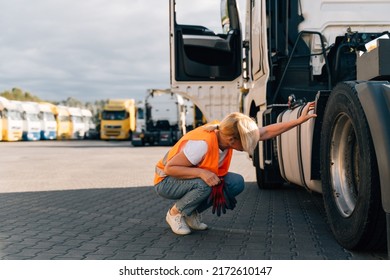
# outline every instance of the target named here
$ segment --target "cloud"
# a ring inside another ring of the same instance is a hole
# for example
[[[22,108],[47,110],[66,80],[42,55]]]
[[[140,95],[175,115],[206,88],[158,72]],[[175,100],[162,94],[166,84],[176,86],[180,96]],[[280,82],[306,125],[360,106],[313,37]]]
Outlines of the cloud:
[[[57,101],[72,97],[85,101],[91,101],[110,98],[131,98],[142,99],[147,88],[169,88],[169,0],[13,0],[0,2],[0,92],[17,87],[29,92],[43,99]],[[219,1],[201,0],[194,1],[180,0],[187,8],[182,18],[185,24],[191,24],[193,20],[208,27],[219,26],[219,14],[208,15],[211,5],[219,5]],[[195,15],[193,7],[196,5],[202,9]],[[208,19],[213,17],[217,20],[209,24]]]
[[[1,2],[0,7],[2,14],[0,21],[0,91],[18,87],[45,99],[61,100],[71,96],[84,101],[100,99],[143,96],[146,89],[152,87],[161,87],[165,88],[169,86],[169,52],[168,1],[155,0],[146,2],[133,0],[79,0],[14,0]]]

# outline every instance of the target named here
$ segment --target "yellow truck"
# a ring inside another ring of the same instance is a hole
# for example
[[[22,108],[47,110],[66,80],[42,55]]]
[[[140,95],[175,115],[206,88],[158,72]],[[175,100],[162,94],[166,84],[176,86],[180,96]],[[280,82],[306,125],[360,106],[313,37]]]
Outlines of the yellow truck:
[[[105,105],[102,113],[101,114],[101,125],[100,138],[104,140],[132,140],[132,135],[135,130],[136,124],[136,105],[134,99],[111,99]]]
[[[67,107],[59,105],[60,106],[55,106],[53,105],[52,109],[56,119],[57,123],[57,140],[71,139],[72,135],[70,117],[70,115]]]
[[[23,126],[21,113],[19,110],[17,105],[13,102],[5,98],[0,96],[0,110],[1,118],[0,116],[1,126],[0,124],[1,132],[0,131],[1,136],[0,139],[3,141],[18,141],[22,139]]]
[[[4,109],[1,103],[0,104],[0,141],[2,141],[2,136],[3,132],[2,134],[3,128],[2,130],[3,126],[3,113]]]

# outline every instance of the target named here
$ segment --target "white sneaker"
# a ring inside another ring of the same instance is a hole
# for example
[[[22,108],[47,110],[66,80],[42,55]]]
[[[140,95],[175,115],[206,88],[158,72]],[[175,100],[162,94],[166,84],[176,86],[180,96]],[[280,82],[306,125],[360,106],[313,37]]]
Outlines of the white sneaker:
[[[190,216],[186,216],[185,219],[189,227],[195,230],[205,230],[209,227],[206,224],[201,222],[201,215],[196,211],[194,211]]]
[[[169,209],[166,216],[166,220],[173,232],[179,235],[186,235],[191,233],[191,231],[186,222],[181,214],[173,215],[170,214]]]

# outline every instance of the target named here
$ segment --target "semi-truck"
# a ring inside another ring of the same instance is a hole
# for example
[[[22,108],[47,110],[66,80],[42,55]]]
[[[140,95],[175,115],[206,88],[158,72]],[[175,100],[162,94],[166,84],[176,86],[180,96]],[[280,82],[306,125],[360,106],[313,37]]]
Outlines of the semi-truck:
[[[29,141],[36,141],[41,139],[41,123],[39,117],[39,108],[36,102],[22,101],[10,101],[17,106],[22,116],[23,131],[22,136],[22,140]]]
[[[1,127],[2,128],[1,133],[2,137],[1,141],[18,141],[22,139],[23,128],[22,117],[21,113],[17,105],[4,97],[0,96],[0,106],[1,118],[0,120],[2,124]]]
[[[82,111],[80,108],[76,107],[67,107],[68,113],[69,111],[70,125],[71,135],[71,139],[84,139],[85,133],[85,124],[83,118]]]
[[[137,101],[136,108],[137,106],[136,112],[137,110],[136,117],[136,126],[132,139],[132,145],[135,146],[143,146],[146,144],[147,140],[145,139],[146,125],[146,116],[145,99],[144,99]]]
[[[0,141],[2,141],[2,135],[3,133],[2,134],[3,128],[3,113],[4,109],[2,104],[0,100]]]
[[[82,109],[81,109],[83,124],[84,122],[84,131],[85,129],[84,138],[87,139],[93,139],[97,138],[98,133],[97,132],[95,123],[93,121],[93,116],[91,110],[84,108]]]
[[[100,121],[100,138],[104,140],[131,140],[136,124],[136,108],[134,99],[110,99],[105,105],[101,114]]]
[[[346,1],[308,0],[247,0],[243,23],[235,0],[200,1],[170,0],[171,91],[191,99],[203,112],[207,120],[219,119],[233,111],[241,111],[254,119],[260,127],[296,118],[300,115],[305,103],[314,100],[316,117],[276,138],[259,143],[252,158],[259,189],[274,188],[287,183],[301,186],[309,191],[322,194],[327,220],[335,238],[341,245],[350,250],[386,250],[390,251],[390,71],[390,42],[389,38],[390,22],[390,0],[367,1],[355,0]],[[212,21],[204,16],[205,22],[195,22],[201,18],[190,16],[201,9],[203,15],[214,5],[220,17],[215,25],[209,26]],[[180,14],[180,7],[189,7],[185,14]]]
[[[39,109],[39,119],[41,123],[41,128],[40,132],[41,140],[53,140],[57,138],[57,123],[53,112],[52,109],[53,104],[46,102],[39,102],[41,103],[37,103],[37,105]]]
[[[139,146],[147,144],[151,145],[170,146],[177,142],[182,135],[186,133],[186,123],[185,119],[186,115],[184,103],[184,99],[179,95],[173,93],[169,90],[149,89],[146,94],[144,102],[140,102],[140,106],[144,106],[143,110],[141,109],[137,116],[137,129],[133,136],[132,143],[133,146]]]
[[[66,140],[71,139],[72,135],[70,116],[70,115],[67,107],[62,105],[53,105],[52,107],[52,111],[54,114],[56,119],[57,125],[57,140]]]

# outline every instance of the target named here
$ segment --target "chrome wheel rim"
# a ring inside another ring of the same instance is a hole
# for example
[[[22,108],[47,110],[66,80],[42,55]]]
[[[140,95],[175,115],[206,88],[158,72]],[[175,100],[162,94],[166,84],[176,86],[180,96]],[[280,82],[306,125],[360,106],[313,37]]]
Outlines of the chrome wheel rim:
[[[330,155],[330,172],[334,198],[338,210],[343,217],[349,217],[353,212],[357,203],[359,180],[359,149],[354,128],[351,120],[349,116],[343,113],[337,117],[334,128],[332,133]]]

